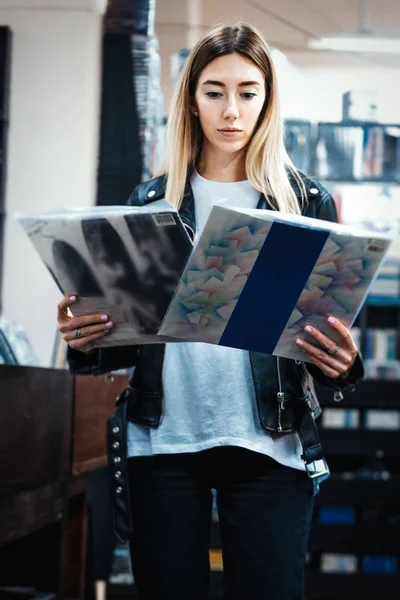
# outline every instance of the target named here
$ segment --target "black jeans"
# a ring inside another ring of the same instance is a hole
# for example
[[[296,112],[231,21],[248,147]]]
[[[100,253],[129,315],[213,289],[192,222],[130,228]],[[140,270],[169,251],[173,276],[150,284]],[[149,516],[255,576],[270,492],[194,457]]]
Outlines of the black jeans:
[[[313,485],[306,473],[286,467],[263,455],[237,447],[220,447],[195,453],[129,458],[129,470],[134,533],[131,542],[131,554],[134,576],[141,600],[206,600],[209,580],[209,546],[212,500],[212,488],[216,489],[224,567],[225,600],[301,600],[303,593],[304,565],[313,507]]]

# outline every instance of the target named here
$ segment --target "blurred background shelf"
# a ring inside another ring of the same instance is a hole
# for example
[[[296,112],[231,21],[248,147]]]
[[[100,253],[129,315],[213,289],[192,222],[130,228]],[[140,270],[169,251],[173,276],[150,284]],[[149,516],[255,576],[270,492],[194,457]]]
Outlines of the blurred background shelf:
[[[358,457],[362,457],[375,456],[376,451],[380,451],[387,457],[397,458],[399,456],[400,438],[400,432],[396,431],[373,431],[364,429],[350,430],[329,430],[325,429],[320,431],[321,440],[326,455],[330,457],[343,457],[347,456]]]
[[[313,573],[307,572],[305,580],[306,600],[318,599],[331,600],[343,599],[382,600],[390,600],[398,597],[398,593],[400,589],[400,575],[395,575],[391,576],[350,574],[329,574]]]
[[[345,548],[346,554],[381,555],[397,555],[399,551],[400,525],[386,524],[365,522],[354,525],[322,525],[318,523],[314,523],[311,533],[309,543],[309,552],[339,553],[343,553]]]
[[[361,478],[349,479],[339,478],[332,474],[329,479],[325,481],[319,492],[315,497],[315,507],[328,504],[331,505],[378,506],[386,505],[398,507],[400,495],[400,477],[398,476],[393,479],[385,480],[366,480]]]
[[[323,407],[352,408],[354,407],[363,409],[374,408],[400,409],[400,381],[364,380],[358,384],[354,391],[346,393],[343,401],[339,403],[334,400],[333,391],[328,388],[323,388],[320,386],[316,385],[318,397]]]

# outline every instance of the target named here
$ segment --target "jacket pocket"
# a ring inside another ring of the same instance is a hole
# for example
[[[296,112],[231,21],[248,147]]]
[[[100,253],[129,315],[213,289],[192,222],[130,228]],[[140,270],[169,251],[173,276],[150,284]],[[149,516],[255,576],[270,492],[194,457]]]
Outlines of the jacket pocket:
[[[277,401],[273,404],[272,403],[268,406],[268,410],[264,411],[262,418],[262,426],[267,430],[280,434],[289,433],[295,431],[296,425],[296,402],[292,400],[285,400],[281,403]]]

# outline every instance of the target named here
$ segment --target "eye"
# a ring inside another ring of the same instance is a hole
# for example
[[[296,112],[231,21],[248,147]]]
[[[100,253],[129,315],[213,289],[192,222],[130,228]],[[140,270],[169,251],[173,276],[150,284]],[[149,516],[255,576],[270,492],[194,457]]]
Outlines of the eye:
[[[246,100],[251,100],[254,96],[255,98],[257,94],[249,92],[246,92],[242,94],[242,97]]]
[[[214,99],[215,99],[221,96],[222,94],[218,92],[207,92],[206,94],[209,98]]]

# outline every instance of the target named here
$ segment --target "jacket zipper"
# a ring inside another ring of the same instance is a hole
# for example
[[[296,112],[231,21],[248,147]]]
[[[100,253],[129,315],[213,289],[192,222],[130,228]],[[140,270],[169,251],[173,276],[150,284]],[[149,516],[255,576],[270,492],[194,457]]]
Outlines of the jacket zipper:
[[[281,371],[280,366],[280,360],[277,356],[277,365],[278,385],[279,390],[277,394],[278,410],[278,424],[277,429],[279,433],[283,433],[282,420],[282,411],[286,409],[284,405],[285,401],[284,393],[282,389]]]
[[[282,381],[281,377],[280,360],[277,356],[277,364],[278,386],[278,391],[277,395],[278,405],[278,419],[277,430],[279,433],[283,433],[282,418],[282,411],[286,409],[284,405],[285,401],[284,393],[282,389]],[[258,404],[260,400],[259,395],[259,389],[256,381],[253,364],[252,357],[252,353],[249,351],[251,369],[253,377],[253,381],[255,385],[256,397]]]

